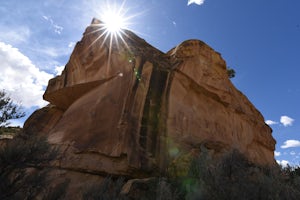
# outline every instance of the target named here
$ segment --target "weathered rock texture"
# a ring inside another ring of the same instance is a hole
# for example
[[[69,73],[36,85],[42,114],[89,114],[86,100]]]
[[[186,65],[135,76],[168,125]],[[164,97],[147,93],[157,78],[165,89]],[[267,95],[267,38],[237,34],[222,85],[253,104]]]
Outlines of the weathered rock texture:
[[[122,175],[136,178],[154,176],[165,169],[182,155],[200,151],[203,146],[217,156],[234,148],[239,150],[253,162],[263,165],[271,165],[275,164],[273,153],[275,146],[275,141],[272,137],[270,127],[265,124],[263,117],[260,113],[242,93],[236,89],[229,79],[226,70],[226,64],[221,55],[204,43],[198,40],[188,40],[166,53],[161,52],[144,41],[131,32],[125,30],[122,38],[110,41],[110,38],[100,37],[102,33],[99,27],[101,22],[93,20],[92,24],[87,28],[81,41],[77,43],[68,63],[61,75],[51,79],[43,98],[51,104],[37,111],[27,120],[24,126],[25,132],[37,132],[47,136],[50,143],[59,146],[61,151],[60,157],[55,164],[59,168],[84,173]]]

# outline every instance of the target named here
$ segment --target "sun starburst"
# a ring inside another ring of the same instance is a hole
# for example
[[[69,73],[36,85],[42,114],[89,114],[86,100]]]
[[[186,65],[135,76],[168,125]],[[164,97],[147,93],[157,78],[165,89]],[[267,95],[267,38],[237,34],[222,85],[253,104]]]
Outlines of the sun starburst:
[[[114,11],[110,10],[109,10],[103,14],[103,19],[102,17],[104,29],[110,34],[119,34],[126,26],[126,21],[124,17],[125,16],[119,15],[121,14]]]
[[[122,34],[124,34],[124,29],[129,29],[128,25],[130,24],[130,17],[128,17],[128,11],[125,7],[125,1],[123,1],[123,3],[119,6],[115,3],[111,4],[107,3],[105,10],[102,10],[100,14],[100,19],[102,20],[103,24],[101,25],[104,32],[107,35],[112,39],[114,38],[117,39],[117,37],[122,37]]]
[[[88,47],[98,44],[102,45],[99,47],[106,46],[108,51],[107,73],[107,75],[111,67],[111,58],[113,51],[113,49],[118,48],[124,48],[131,52],[130,48],[126,41],[131,35],[127,30],[132,30],[132,22],[134,18],[142,14],[143,13],[135,13],[127,7],[125,6],[126,0],[123,0],[123,2],[118,4],[117,2],[112,0],[110,1],[106,0],[101,2],[100,4],[93,4],[94,17],[97,17],[93,21],[91,25],[94,28],[87,34],[92,34],[96,37]],[[122,72],[120,72],[119,77],[123,76]]]
[[[126,29],[130,29],[129,26],[131,24],[131,20],[134,16],[128,14],[129,10],[125,8],[125,1],[122,2],[122,4],[118,4],[114,2],[109,2],[107,0],[104,6],[103,4],[97,13],[97,18],[99,18],[102,23],[95,25],[99,27],[98,28],[97,30],[101,33],[99,37],[99,39],[103,37],[104,37],[104,43],[108,38],[111,44],[114,42],[118,43],[120,39],[124,42],[124,38],[123,38],[125,34],[124,30]]]

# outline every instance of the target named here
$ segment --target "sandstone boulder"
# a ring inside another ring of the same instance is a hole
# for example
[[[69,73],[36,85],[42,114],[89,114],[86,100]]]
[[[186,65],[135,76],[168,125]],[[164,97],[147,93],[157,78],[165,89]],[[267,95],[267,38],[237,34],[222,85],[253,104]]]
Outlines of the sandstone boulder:
[[[86,30],[81,41],[77,43],[68,63],[61,75],[50,80],[44,96],[45,100],[49,101],[50,105],[35,112],[26,122],[24,126],[24,132],[37,132],[48,137],[49,142],[60,147],[60,156],[56,163],[57,167],[66,170],[70,170],[84,173],[122,175],[135,178],[154,176],[167,169],[170,163],[179,159],[183,155],[191,155],[200,151],[203,146],[217,156],[232,149],[238,149],[253,162],[262,165],[275,165],[273,152],[275,148],[275,141],[271,135],[272,131],[270,127],[264,123],[264,119],[261,114],[242,93],[235,88],[228,77],[225,63],[220,54],[203,42],[198,40],[187,40],[165,54],[150,45],[130,31],[124,30],[122,37],[112,40],[101,36],[101,21],[94,19],[92,23]]]

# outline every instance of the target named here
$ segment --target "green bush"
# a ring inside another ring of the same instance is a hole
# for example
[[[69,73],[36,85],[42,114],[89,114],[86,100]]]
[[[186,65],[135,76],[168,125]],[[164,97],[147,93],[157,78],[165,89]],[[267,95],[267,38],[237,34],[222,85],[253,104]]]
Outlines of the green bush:
[[[45,138],[24,136],[19,135],[13,139],[8,141],[0,147],[0,200],[11,199],[33,199],[40,196],[46,199],[47,195],[60,194],[61,197],[65,191],[61,192],[57,191],[62,188],[63,184],[58,187],[51,190],[48,189],[48,181],[46,178],[49,171],[46,167],[57,155],[57,150],[52,148]]]
[[[201,154],[191,162],[188,175],[185,177],[177,177],[181,183],[181,190],[184,194],[184,199],[200,199],[213,200],[226,199],[230,200],[235,199],[251,200],[262,199],[270,199],[274,200],[289,199],[300,199],[299,168],[291,169],[280,169],[279,167],[269,168],[258,166],[250,162],[240,153],[236,150],[235,150],[223,156],[221,160],[217,162],[213,159],[209,158],[209,154],[205,153]]]
[[[266,200],[293,200],[300,199],[300,167],[294,167],[280,168],[278,165],[271,168],[258,166],[248,161],[245,156],[236,150],[230,152],[219,157],[220,159],[213,158],[209,151],[204,151],[201,148],[202,152],[190,162],[190,165],[186,174],[182,176],[178,176],[179,173],[172,171],[175,175],[169,174],[165,177],[146,179],[134,179],[131,185],[129,193],[121,195],[121,190],[125,183],[125,179],[118,179],[114,180],[110,177],[106,178],[101,184],[88,186],[83,194],[82,199],[86,200],[105,199],[128,199],[151,200],[174,200],[178,199],[197,200],[233,200],[237,199],[250,200],[255,200],[259,199]]]
[[[229,78],[234,78],[236,74],[235,70],[231,68],[227,68],[227,74]]]

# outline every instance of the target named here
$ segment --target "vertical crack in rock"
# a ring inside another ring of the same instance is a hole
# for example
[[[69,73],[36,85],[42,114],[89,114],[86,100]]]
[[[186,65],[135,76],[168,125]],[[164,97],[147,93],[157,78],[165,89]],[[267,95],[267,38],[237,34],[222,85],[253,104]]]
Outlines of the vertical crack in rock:
[[[165,118],[163,111],[162,113],[162,108],[164,100],[164,95],[166,88],[167,84],[168,72],[160,70],[154,66],[150,81],[150,85],[148,90],[144,107],[143,111],[143,115],[141,124],[140,133],[139,143],[142,148],[142,150],[146,152],[149,157],[154,158],[158,158],[159,161],[159,152],[161,152],[160,145],[160,141],[164,134],[164,130],[160,127],[166,123],[163,121]],[[147,166],[146,162],[144,165]]]
[[[139,133],[138,127],[140,122],[138,116],[134,116],[134,109],[136,101],[138,101],[136,98],[138,87],[139,89],[140,80],[138,80],[134,73],[135,73],[134,69],[137,70],[137,73],[141,74],[143,70],[145,62],[146,62],[142,57],[141,60],[137,62],[136,60],[133,60],[133,66],[132,70],[134,81],[132,89],[129,91],[129,95],[126,100],[125,106],[122,117],[124,121],[127,121],[129,126],[128,126],[126,132],[125,130],[125,135],[127,135],[128,141],[128,146],[135,147],[128,150],[129,152],[129,163],[133,164],[133,166],[138,167],[139,165],[139,150],[137,149],[138,145],[138,140],[137,142],[136,136],[140,134]]]

